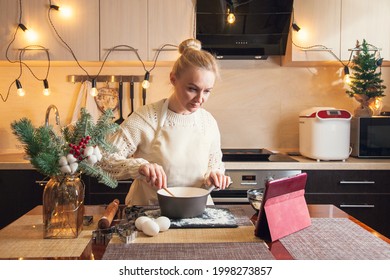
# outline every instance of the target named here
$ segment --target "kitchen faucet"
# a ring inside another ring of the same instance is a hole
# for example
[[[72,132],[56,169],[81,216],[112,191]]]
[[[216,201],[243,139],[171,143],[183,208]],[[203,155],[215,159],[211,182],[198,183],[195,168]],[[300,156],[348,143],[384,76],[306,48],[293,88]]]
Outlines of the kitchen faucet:
[[[55,105],[51,105],[47,108],[46,112],[45,121],[45,126],[49,126],[49,117],[51,109],[53,109],[55,113],[56,117],[56,124],[59,125],[60,125],[60,118],[58,109]]]

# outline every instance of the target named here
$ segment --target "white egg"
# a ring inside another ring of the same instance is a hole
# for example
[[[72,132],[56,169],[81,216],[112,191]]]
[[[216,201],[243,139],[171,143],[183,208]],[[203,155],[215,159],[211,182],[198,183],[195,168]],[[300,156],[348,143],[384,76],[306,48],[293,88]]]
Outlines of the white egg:
[[[137,218],[135,222],[135,225],[138,230],[142,231],[142,224],[147,221],[152,219],[148,218],[150,217],[145,216],[141,216]]]
[[[156,218],[155,221],[159,226],[160,230],[160,232],[162,232],[168,230],[170,227],[170,219],[164,216],[159,216],[161,217]]]
[[[160,229],[158,224],[154,221],[150,219],[142,223],[142,229],[143,233],[149,236],[155,236],[159,233]]]

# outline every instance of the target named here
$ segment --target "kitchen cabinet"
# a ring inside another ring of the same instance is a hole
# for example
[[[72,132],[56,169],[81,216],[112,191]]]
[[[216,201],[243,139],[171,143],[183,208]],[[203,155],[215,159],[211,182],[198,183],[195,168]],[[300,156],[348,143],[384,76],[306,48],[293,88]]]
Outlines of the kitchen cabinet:
[[[61,37],[69,46],[73,51],[77,59],[81,61],[95,61],[99,60],[99,0],[68,0],[63,4],[72,9],[72,15],[67,18],[63,17],[58,11],[52,9],[50,13],[53,24]],[[15,39],[9,50],[9,59],[14,61],[19,59],[19,49],[25,48],[30,45],[34,49],[42,49],[34,45],[42,46],[47,49],[51,60],[61,61],[74,60],[72,54],[61,41],[55,33],[48,18],[48,1],[44,0],[31,0],[29,1],[22,1],[22,16],[21,21],[27,28],[35,31],[37,38],[35,42],[28,41],[24,35],[24,32],[19,28],[16,34]],[[2,7],[1,12],[0,23],[4,28],[0,29],[0,35],[4,40],[0,50],[1,52],[0,60],[6,60],[5,52],[9,42],[13,39],[19,16],[19,1],[12,1],[8,0],[1,3]],[[29,50],[23,52],[22,60],[47,60],[46,52],[41,50]]]
[[[119,45],[126,45],[136,49],[142,60],[146,60],[148,57],[147,45],[148,47],[148,19],[147,15],[148,5],[148,1],[132,0],[118,0],[114,1],[108,0],[100,0],[100,28],[101,32],[100,45],[100,60],[103,61],[108,54],[107,61],[116,61],[120,60],[125,61],[138,61],[135,51],[130,51],[129,47],[119,47],[109,53],[109,49]]]
[[[371,44],[381,49],[381,56],[385,58],[390,57],[390,42],[385,34],[390,34],[390,4],[388,0],[376,0],[372,1],[358,0],[330,0],[326,1],[316,0],[309,1],[301,0],[294,0],[294,9],[295,21],[302,29],[298,32],[292,31],[292,61],[324,61],[335,60],[331,52],[325,51],[312,51],[314,48],[305,51],[293,45],[295,44],[304,48],[319,45],[323,45],[332,50],[335,55],[342,60],[349,61],[351,54],[350,49],[354,48],[358,39],[361,43],[364,38]]]
[[[371,227],[385,236],[390,237],[390,226],[388,213],[390,213],[390,170],[305,170],[308,176],[305,196],[308,204],[332,204]]]
[[[183,40],[195,37],[195,0],[148,0],[148,51],[148,60],[155,60],[159,49],[165,44],[172,44],[178,46]],[[167,45],[160,53],[158,57],[158,61],[174,61],[179,56],[177,49]]]
[[[105,185],[98,182],[96,178],[90,177],[85,180],[86,187],[85,196],[85,204],[88,205],[102,205],[100,204],[107,205],[115,199],[119,199],[120,203],[123,204],[125,203],[125,199],[130,187],[132,180],[122,181],[118,181],[118,186],[115,188],[111,188]]]
[[[303,0],[294,0],[294,18],[296,22],[301,29],[299,32],[292,30],[292,61],[320,61],[333,60],[334,58],[330,52],[326,51],[312,51],[312,49],[304,50],[305,48],[317,45],[323,45],[332,50],[338,56],[340,52],[340,32],[341,0],[329,0],[325,1],[319,0],[313,0],[309,1]],[[298,46],[303,47],[303,48],[296,47]]]
[[[109,0],[101,0],[100,24],[101,34],[101,55],[100,59],[104,60],[109,49],[115,46],[122,45],[128,45],[135,48],[143,61],[147,60],[152,61],[156,59],[157,55],[159,61],[174,61],[178,56],[177,49],[171,46],[166,46],[158,53],[158,50],[166,44],[177,45],[185,39],[193,37],[194,29],[194,0],[150,0],[146,1],[134,0],[122,0],[113,2]],[[115,51],[110,53],[107,59],[112,61],[119,60],[128,60],[139,61],[135,53],[127,51]],[[127,49],[125,47],[117,49]]]
[[[356,40],[362,41],[364,38],[369,43],[383,50],[380,51],[381,56],[388,60],[390,59],[390,42],[389,38],[390,30],[390,1],[386,0],[375,0],[371,1],[361,0],[342,0],[341,34],[341,59],[345,60],[349,60],[350,52],[347,50],[355,47]]]
[[[17,219],[36,206],[42,204],[42,199],[44,187],[35,182],[42,180],[43,175],[33,170],[0,170],[0,229]]]

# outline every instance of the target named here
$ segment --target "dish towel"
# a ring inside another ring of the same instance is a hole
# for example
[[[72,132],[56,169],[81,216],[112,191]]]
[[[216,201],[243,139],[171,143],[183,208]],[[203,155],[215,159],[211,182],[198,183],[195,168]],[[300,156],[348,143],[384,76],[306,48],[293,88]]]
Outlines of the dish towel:
[[[89,81],[84,81],[81,85],[75,106],[71,122],[73,123],[77,121],[80,115],[80,112],[81,108],[85,107],[88,112],[92,116],[95,123],[98,119],[102,113],[99,109],[95,101],[94,97],[89,94],[89,92],[93,84]]]

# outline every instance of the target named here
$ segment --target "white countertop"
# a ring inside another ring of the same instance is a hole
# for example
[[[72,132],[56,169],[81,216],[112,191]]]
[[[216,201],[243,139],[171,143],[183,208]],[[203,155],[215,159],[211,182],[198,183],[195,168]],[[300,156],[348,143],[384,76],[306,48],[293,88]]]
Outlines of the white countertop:
[[[252,170],[331,170],[390,170],[390,159],[360,159],[352,157],[349,158],[345,161],[318,161],[300,156],[291,156],[298,161],[296,162],[226,162],[225,165],[226,169],[231,170],[243,169]],[[13,154],[0,154],[0,170],[34,170],[34,168],[29,161],[25,157],[24,153],[17,153]]]

